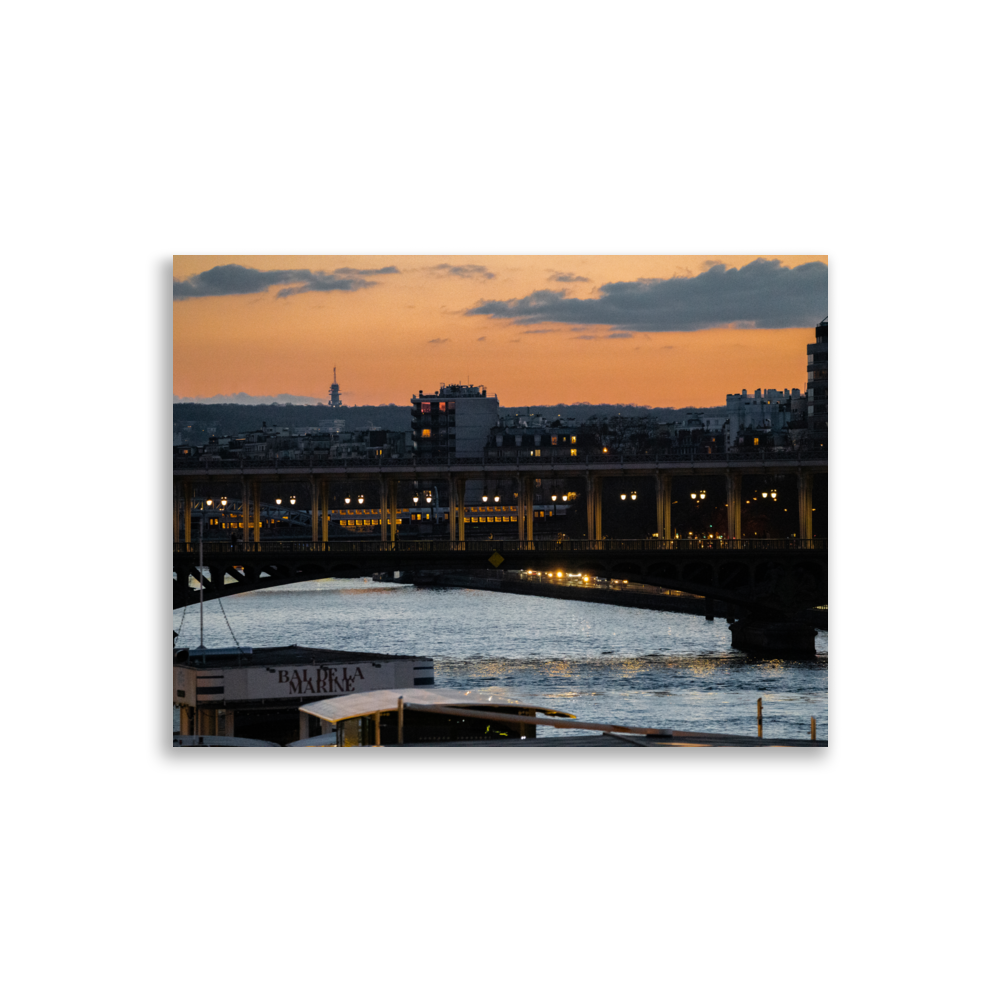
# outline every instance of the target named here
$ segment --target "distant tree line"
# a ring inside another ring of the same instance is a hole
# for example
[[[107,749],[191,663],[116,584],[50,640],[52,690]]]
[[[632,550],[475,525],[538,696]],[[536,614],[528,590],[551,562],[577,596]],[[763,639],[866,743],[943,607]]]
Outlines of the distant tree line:
[[[173,407],[173,428],[175,433],[187,432],[184,437],[194,443],[205,443],[210,432],[222,436],[234,435],[266,425],[293,429],[316,426],[322,421],[344,420],[346,430],[363,430],[371,425],[393,431],[410,431],[410,407],[398,405],[364,405],[333,408],[326,405],[260,405],[175,403]],[[658,422],[679,420],[690,409],[706,415],[725,415],[726,406],[673,408],[614,404],[577,404],[522,407],[500,407],[500,415],[535,413],[544,417],[551,423],[560,419],[565,425],[580,424],[589,419],[631,428],[640,424],[654,425]]]

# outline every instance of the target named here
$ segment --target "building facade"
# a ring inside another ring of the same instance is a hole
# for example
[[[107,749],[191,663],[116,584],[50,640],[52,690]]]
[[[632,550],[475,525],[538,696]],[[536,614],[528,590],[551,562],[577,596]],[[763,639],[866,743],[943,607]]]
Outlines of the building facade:
[[[446,461],[450,458],[465,459],[481,459],[490,429],[499,422],[499,404],[496,395],[488,396],[485,387],[459,384],[442,385],[437,393],[425,395],[423,391],[411,398],[411,436],[413,449],[418,461]]]
[[[769,446],[780,444],[790,428],[800,417],[802,396],[798,388],[785,390],[770,389],[757,389],[751,397],[746,389],[739,394],[727,394],[726,400],[728,420],[727,445],[730,450],[735,449],[743,442],[748,444],[755,436],[758,442],[766,438]]]
[[[807,423],[811,438],[818,443],[826,441],[828,429],[828,318],[824,318],[815,328],[816,338],[815,343],[807,345]]]

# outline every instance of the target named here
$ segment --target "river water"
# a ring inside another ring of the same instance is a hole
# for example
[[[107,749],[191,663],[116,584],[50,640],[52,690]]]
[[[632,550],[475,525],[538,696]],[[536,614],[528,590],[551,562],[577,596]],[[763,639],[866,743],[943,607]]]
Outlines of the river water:
[[[756,700],[763,698],[764,736],[809,738],[810,717],[816,717],[817,738],[827,739],[827,632],[817,633],[815,660],[758,659],[732,649],[726,620],[710,622],[693,615],[465,589],[427,588],[359,580],[326,579],[263,590],[205,603],[205,645],[210,646],[251,646],[302,645],[348,650],[433,657],[436,685],[559,708],[587,721],[756,736]],[[179,645],[198,645],[198,605],[172,614]],[[538,737],[570,733],[541,726]]]

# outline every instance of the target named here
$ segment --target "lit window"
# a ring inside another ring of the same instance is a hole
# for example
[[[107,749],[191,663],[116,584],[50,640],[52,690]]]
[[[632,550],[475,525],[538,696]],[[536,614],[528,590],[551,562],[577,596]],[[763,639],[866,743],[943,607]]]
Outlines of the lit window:
[[[570,441],[571,444],[576,444],[577,440],[576,436],[571,436]]]
[[[533,453],[534,457],[541,457],[541,451],[540,449],[536,449]]]
[[[422,430],[422,438],[431,438],[431,431],[428,427]]]
[[[558,441],[558,436],[551,436],[551,443],[553,446],[557,445]]]
[[[431,406],[430,402],[421,402],[421,412],[429,414],[431,410]]]
[[[576,457],[577,455],[577,449],[575,448],[571,448],[570,451],[570,456],[572,457]]]
[[[446,411],[446,402],[439,402],[438,406],[439,410],[443,412]]]

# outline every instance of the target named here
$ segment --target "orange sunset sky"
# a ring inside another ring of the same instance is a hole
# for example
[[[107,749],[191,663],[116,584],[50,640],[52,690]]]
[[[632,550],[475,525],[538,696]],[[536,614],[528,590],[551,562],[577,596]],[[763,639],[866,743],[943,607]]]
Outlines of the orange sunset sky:
[[[443,381],[482,384],[507,407],[583,402],[679,407],[724,405],[726,393],[759,388],[806,388],[806,345],[814,339],[814,327],[827,313],[827,256],[763,255],[734,256],[174,256],[174,397],[193,398],[246,393],[252,396],[297,395],[325,401],[335,364],[344,404],[405,404],[416,391],[434,392]]]

